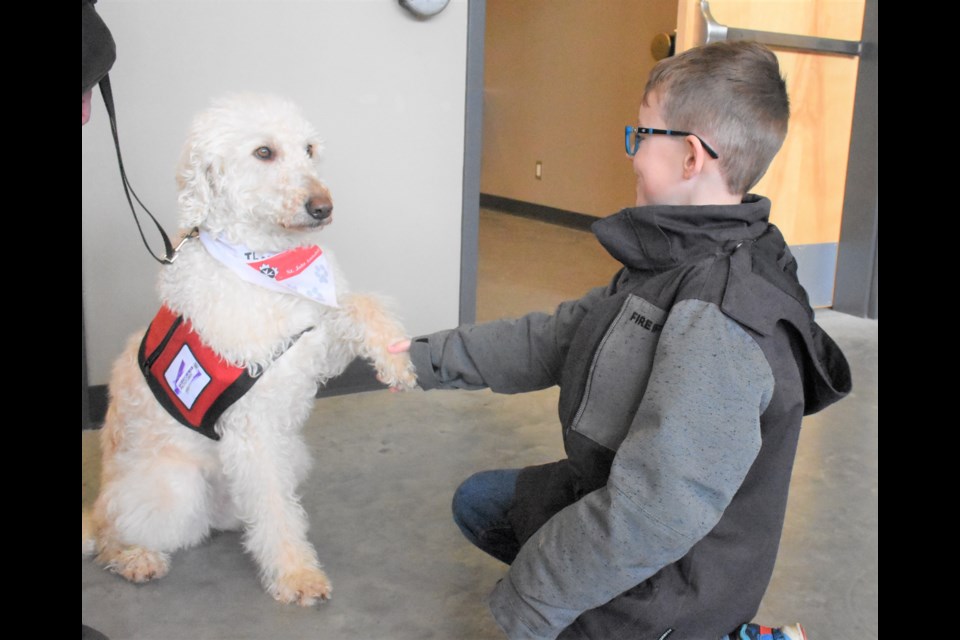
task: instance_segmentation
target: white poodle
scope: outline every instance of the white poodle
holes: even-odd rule
[[[186,240],[172,265],[162,267],[157,288],[164,305],[141,348],[143,334],[135,335],[115,365],[110,385],[111,401],[101,438],[103,457],[102,487],[92,513],[83,517],[83,550],[97,553],[97,560],[131,581],[141,582],[166,575],[171,552],[200,543],[212,529],[243,529],[245,547],[256,558],[266,589],[279,601],[307,606],[328,597],[332,588],[307,537],[308,521],[296,491],[308,472],[309,458],[300,431],[312,408],[318,385],[337,375],[358,355],[374,361],[380,380],[392,387],[413,388],[415,375],[406,354],[388,354],[386,346],[404,337],[403,329],[374,298],[350,294],[331,257],[317,247],[321,230],[332,220],[332,201],[316,167],[320,144],[314,131],[292,104],[272,96],[238,96],[217,102],[195,120],[178,169],[180,225]],[[161,350],[175,333],[188,341]],[[223,399],[211,397],[218,386],[228,388]],[[218,379],[220,366],[228,370],[226,383]]]

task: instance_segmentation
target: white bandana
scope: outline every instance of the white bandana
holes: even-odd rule
[[[201,230],[198,237],[211,256],[229,268],[243,280],[272,290],[304,296],[330,307],[338,307],[332,271],[320,247],[315,245],[304,246],[277,253],[256,253],[241,245],[232,245]]]

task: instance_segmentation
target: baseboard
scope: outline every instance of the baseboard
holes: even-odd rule
[[[792,245],[790,249],[798,264],[798,279],[807,292],[811,306],[816,308],[833,306],[833,302],[838,248],[838,243],[816,243],[818,244]]]
[[[376,380],[376,373],[370,363],[365,360],[358,358],[353,361],[341,375],[329,381],[317,394],[318,398],[330,397],[361,392],[386,389],[388,387]],[[87,428],[98,428],[102,426],[105,418],[108,402],[107,385],[95,385],[88,388],[90,414]]]
[[[317,398],[329,397],[375,390],[382,390],[388,387],[376,380],[376,371],[369,362],[360,358],[356,358],[341,375],[328,381],[326,385],[318,391]]]
[[[589,231],[592,224],[600,219],[594,216],[565,210],[538,204],[521,201],[494,195],[480,193],[480,208],[488,208],[502,212],[585,231]]]
[[[102,425],[105,418],[108,402],[108,389],[107,385],[93,385],[88,388],[88,402],[89,414],[88,419],[84,424],[84,429],[93,429],[98,428]]]

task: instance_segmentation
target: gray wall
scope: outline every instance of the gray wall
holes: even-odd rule
[[[454,0],[433,20],[416,21],[392,0],[357,0],[176,2],[172,0],[109,1],[96,5],[117,40],[118,60],[111,74],[126,168],[133,185],[171,234],[176,228],[174,169],[191,117],[215,97],[235,91],[269,91],[297,101],[325,138],[324,173],[336,201],[336,221],[325,233],[354,290],[388,293],[412,334],[454,326],[458,320],[464,144],[464,98],[466,82],[467,0]],[[144,251],[123,197],[105,110],[96,94],[92,120],[82,131],[83,288],[90,384],[105,384],[111,364],[131,332],[149,322],[158,305],[153,286],[159,267]]]

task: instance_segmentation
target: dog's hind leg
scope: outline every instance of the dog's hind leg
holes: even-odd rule
[[[277,425],[277,406],[270,405],[261,411],[245,411],[234,414],[219,445],[224,469],[230,483],[232,496],[240,517],[245,523],[244,545],[258,562],[265,588],[278,601],[308,606],[330,597],[331,583],[321,569],[315,550],[307,539],[308,519],[297,497],[296,489],[307,459],[306,449],[298,433],[289,429],[298,421],[295,417],[290,423]]]
[[[134,335],[128,342],[126,350],[115,365],[110,385],[111,401],[100,437],[102,472],[99,494],[89,519],[84,519],[85,550],[97,553],[97,561],[131,581],[142,582],[164,576],[169,568],[169,554],[176,550],[198,544],[210,530],[208,475],[216,470],[215,443],[187,429],[170,418],[155,400],[136,361],[141,336]]]
[[[208,489],[201,467],[176,448],[168,446],[147,456],[133,455],[129,452],[118,454],[105,467],[105,481],[94,507],[92,522],[98,555],[96,560],[112,571],[133,582],[143,582],[164,576],[169,571],[169,554],[178,549],[192,546],[203,540],[209,531]],[[184,433],[191,437],[199,437],[194,434]]]
[[[134,583],[141,583],[160,578],[166,575],[169,569],[169,554],[159,552],[135,545],[114,545],[110,544],[97,556],[97,561],[103,564],[108,569]]]

